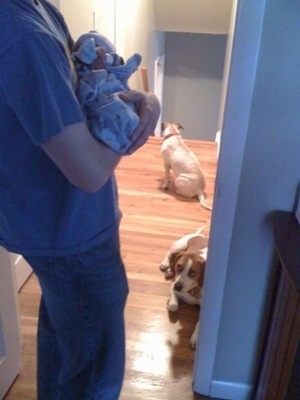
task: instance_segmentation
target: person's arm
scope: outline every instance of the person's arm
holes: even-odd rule
[[[54,136],[47,142],[41,146],[46,153],[58,167],[68,180],[77,187],[85,191],[92,193],[97,191],[103,186],[114,170],[121,158],[122,157],[94,138],[89,131],[85,123],[77,123],[68,126],[59,134]],[[153,134],[160,112],[160,108],[158,100],[153,94],[133,91],[122,94],[122,100],[135,103],[140,117],[140,122],[132,136],[133,142],[129,152],[131,154],[144,144],[147,140],[149,135]]]
[[[41,146],[46,153],[71,183],[75,186],[87,192],[93,193],[99,190],[105,183],[122,157],[94,138],[89,131],[85,123],[81,122],[67,126],[60,134],[54,136],[46,143]]]

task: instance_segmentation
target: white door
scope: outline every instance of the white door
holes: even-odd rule
[[[154,88],[154,92],[158,99],[162,107],[163,101],[163,88],[164,70],[165,54],[164,54],[159,57],[159,58],[155,60],[155,69]],[[161,111],[159,119],[156,126],[155,132],[155,136],[161,136],[162,108],[161,110]]]
[[[21,367],[21,336],[19,320],[19,314],[15,273],[14,269],[11,262],[11,255],[4,249],[0,246],[0,399],[2,399],[19,372]]]
[[[66,21],[71,34],[74,40],[76,41],[78,37],[82,34],[96,29],[96,21],[97,17],[95,7],[97,2],[93,0],[78,1],[70,0],[64,0],[60,7]]]

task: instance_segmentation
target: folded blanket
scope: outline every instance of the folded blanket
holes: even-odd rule
[[[103,142],[115,151],[121,154],[126,154],[132,143],[130,139],[139,122],[139,118],[134,105],[125,102],[120,99],[118,93],[124,91],[129,90],[128,79],[137,69],[141,62],[141,55],[135,54],[128,59],[125,64],[123,60],[115,51],[114,47],[106,37],[95,32],[91,32],[81,36],[75,44],[72,56],[74,61],[79,81],[77,91],[77,97],[86,116],[88,125],[94,137]],[[94,65],[103,65],[105,68],[98,69],[94,69]]]

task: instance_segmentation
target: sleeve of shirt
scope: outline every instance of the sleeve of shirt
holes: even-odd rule
[[[6,101],[29,136],[33,144],[38,146],[48,141],[51,136],[58,134],[63,130],[65,126],[84,121],[84,116],[75,94],[75,73],[73,63],[69,55],[68,48],[61,42],[54,37],[43,33],[31,32],[29,37],[20,38],[15,40],[1,59],[0,72],[0,90]]]

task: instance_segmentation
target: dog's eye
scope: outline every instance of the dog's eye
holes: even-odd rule
[[[189,272],[189,276],[192,278],[194,278],[196,276],[196,272],[194,270],[190,270]]]

